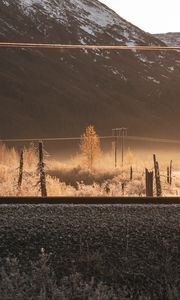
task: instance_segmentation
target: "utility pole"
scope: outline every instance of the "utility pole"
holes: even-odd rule
[[[122,166],[123,168],[124,156],[124,139],[127,134],[127,128],[121,127],[123,128],[116,128],[112,129],[112,135],[114,138],[114,148],[115,164],[115,169],[117,166],[117,156],[118,146],[117,148],[118,142],[118,138],[122,137],[121,138],[121,144],[122,148],[121,146],[122,154]]]
[[[119,134],[117,129],[112,129],[112,135],[114,138],[114,159],[115,169],[117,166],[117,149],[118,135]]]
[[[123,168],[124,160],[124,140],[126,135],[127,137],[127,128],[121,128],[121,139],[122,143],[121,141],[122,149],[122,166]]]

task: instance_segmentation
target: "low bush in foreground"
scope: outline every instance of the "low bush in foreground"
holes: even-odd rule
[[[180,259],[179,237],[180,223],[179,215],[180,205],[157,206],[135,205],[114,205],[97,206],[79,205],[75,206],[43,205],[16,205],[8,206],[3,204],[0,208],[0,300],[46,300],[50,299],[85,300],[127,299],[172,300],[180,299],[179,263]]]
[[[90,281],[85,281],[82,275],[78,273],[75,273],[69,276],[62,278],[58,283],[55,275],[48,261],[48,256],[43,251],[40,258],[36,263],[33,263],[27,273],[20,271],[17,259],[11,259],[7,258],[5,263],[0,272],[0,299],[3,300],[68,300],[99,300],[138,299],[142,300],[151,299],[164,299],[170,300],[175,299],[179,299],[178,284],[171,285],[167,282],[166,286],[159,286],[159,292],[152,290],[150,294],[146,289],[137,289],[126,286],[109,286],[102,282],[97,283],[93,277]]]

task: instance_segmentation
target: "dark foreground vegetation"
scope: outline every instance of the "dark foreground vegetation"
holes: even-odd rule
[[[180,239],[179,235],[180,229],[180,205],[165,206],[121,205],[92,206],[84,205],[69,206],[49,205],[1,205],[0,210],[0,299],[20,300],[69,299],[77,300],[84,299],[92,300],[121,299],[180,299],[180,284],[179,280],[180,270]]]

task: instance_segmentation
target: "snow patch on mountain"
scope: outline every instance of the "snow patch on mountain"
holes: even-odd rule
[[[51,1],[47,0],[19,0],[18,3],[19,4],[26,15],[30,15],[33,13],[35,14],[37,10],[42,12],[42,13],[47,15],[49,17],[63,24],[67,23],[68,21],[68,19],[66,15],[65,6],[65,2],[64,1],[52,0]]]
[[[100,27],[106,27],[109,25],[118,24],[118,18],[117,18],[115,13],[111,12],[107,9],[101,5],[96,2],[90,1],[92,2],[89,2],[81,0],[72,0],[66,1],[50,0],[52,1],[46,0],[20,0],[20,4],[22,8],[30,12],[36,8],[33,6],[41,6],[43,10],[51,16],[55,16],[58,20],[60,16],[64,15],[64,10],[76,13],[76,11],[78,16],[81,22],[82,21],[88,21]]]
[[[87,33],[91,35],[95,36],[94,32],[92,30],[89,26],[85,25],[81,25],[80,28]]]
[[[140,44],[144,42],[142,35],[142,31],[136,28],[131,24],[126,22],[123,18],[119,17],[116,13],[112,11],[107,7],[99,2],[94,0],[65,0],[18,0],[17,2],[26,15],[35,16],[36,11],[40,11],[55,21],[64,25],[69,23],[69,15],[71,15],[74,19],[78,20],[80,28],[84,31],[85,35],[87,33],[92,36],[97,36],[98,33],[101,33],[105,30],[110,30],[116,33],[116,41],[122,44],[131,45],[136,45],[138,40]],[[2,0],[6,3],[11,0]]]
[[[174,66],[170,66],[169,68],[168,66],[168,70],[171,72],[175,71],[174,70]]]
[[[152,80],[154,83],[159,84],[160,84],[160,81],[156,80],[154,77],[150,76],[147,77],[148,80]]]
[[[8,6],[10,5],[8,1],[4,0],[2,0],[5,5]]]
[[[29,6],[35,4],[41,4],[45,2],[42,0],[21,0],[23,4],[24,2],[24,5]]]
[[[101,5],[98,6],[97,3],[92,3],[94,4],[93,6],[91,2],[89,2],[81,0],[70,0],[70,1],[72,4],[74,9],[80,11],[82,16],[82,18],[88,19],[90,21],[101,27],[106,27],[109,25],[117,24],[117,18],[115,18],[115,14],[113,13],[111,14],[109,10],[106,10],[103,6],[103,10]]]

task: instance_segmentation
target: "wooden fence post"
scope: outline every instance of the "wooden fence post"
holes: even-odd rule
[[[170,164],[167,168],[167,183],[171,185],[172,183],[172,161],[171,159]]]
[[[153,197],[153,172],[149,172],[148,169],[145,169],[146,173],[145,171],[146,185],[146,197]]]
[[[122,190],[122,194],[124,197],[125,187],[125,183],[124,180],[121,184]]]
[[[171,186],[172,182],[172,160],[170,161],[169,174],[169,183]]]
[[[157,197],[161,197],[162,195],[162,191],[160,177],[159,165],[156,159],[156,155],[154,153],[153,157],[154,163],[155,175],[156,187],[156,191]]]
[[[24,159],[24,153],[22,149],[20,156],[20,161],[19,170],[18,185],[18,192],[20,192],[22,184],[23,176]]]
[[[133,169],[131,165],[130,170],[130,181],[132,181],[133,177]]]
[[[46,181],[45,166],[44,161],[43,144],[42,142],[39,142],[39,166],[40,180],[41,196],[43,197],[47,197]]]
[[[167,182],[169,185],[170,181],[170,169],[168,165],[167,170]]]

